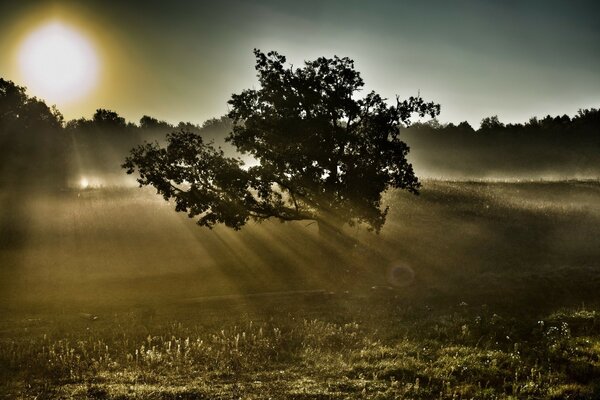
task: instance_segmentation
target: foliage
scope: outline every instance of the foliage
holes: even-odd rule
[[[199,225],[211,227],[219,222],[238,230],[250,219],[262,220],[274,217],[284,221],[309,219],[338,230],[344,224],[366,223],[370,229],[381,230],[388,209],[382,209],[381,194],[390,188],[406,189],[416,194],[420,185],[406,157],[410,148],[399,138],[401,126],[408,125],[412,114],[436,116],[440,106],[412,97],[391,107],[373,91],[360,100],[355,97],[365,84],[349,58],[322,58],[306,62],[303,68],[285,68],[285,57],[275,52],[265,53],[255,50],[260,89],[247,90],[232,96],[229,116],[235,125],[228,139],[240,152],[249,154],[259,163],[244,170],[241,163],[208,146],[199,136],[183,131],[169,135],[167,148],[162,149],[156,144],[146,144],[133,150],[123,166],[131,173],[138,170],[140,186],[151,185],[166,199],[174,198],[179,211],[187,211],[190,217],[199,216]]]
[[[164,129],[168,131],[173,129],[172,125],[171,125],[165,121],[159,121],[158,119],[145,115],[140,119],[140,120],[139,124],[141,129],[150,129],[148,130],[157,129]]]
[[[49,107],[41,100],[27,95],[25,88],[16,85],[11,81],[0,78],[0,182],[12,185],[32,186],[37,188],[59,186],[64,183],[66,172],[66,164],[67,142],[62,130],[63,116],[55,107]]]
[[[486,131],[496,129],[500,129],[504,127],[504,124],[500,122],[498,117],[499,116],[495,115],[493,116],[484,118],[481,122],[480,129],[482,131]]]
[[[197,224],[210,227],[217,223],[223,223],[234,228],[238,228],[245,223],[249,215],[258,215],[263,209],[248,189],[249,173],[242,169],[240,160],[225,157],[223,152],[205,144],[200,136],[193,133],[183,131],[168,136],[168,146],[162,149],[155,143],[148,143],[133,149],[124,166],[128,168],[130,174],[136,167],[140,175],[140,185],[152,184],[165,199],[175,198],[177,211],[187,211],[190,217],[202,215]],[[182,189],[183,186],[189,186],[187,190]]]
[[[102,109],[98,109],[95,113],[92,120],[94,123],[100,126],[104,126],[112,128],[122,128],[126,126],[126,122],[124,118],[120,116],[115,112],[110,110]]]
[[[411,146],[415,169],[422,175],[459,179],[487,178],[491,177],[508,179],[521,178],[529,179],[550,177],[568,179],[576,176],[590,178],[600,175],[600,137],[598,133],[600,125],[600,110],[593,108],[579,111],[575,116],[548,116],[541,118],[531,118],[527,123],[502,123],[497,116],[488,117],[482,120],[480,128],[476,131],[465,121],[457,125],[450,123],[446,124],[420,123],[414,124],[405,131],[404,140]]]

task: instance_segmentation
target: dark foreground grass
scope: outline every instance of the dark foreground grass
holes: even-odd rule
[[[600,399],[600,184],[594,182],[455,183],[426,181],[420,198],[392,192],[387,199],[392,208],[381,236],[353,230],[359,245],[338,265],[314,255],[315,226],[266,224],[237,233],[200,230],[151,199],[124,190],[68,194],[30,201],[19,207],[28,224],[5,224],[4,230],[20,240],[4,241],[1,249],[3,302],[0,312],[0,393],[8,399],[355,399]],[[323,288],[322,292],[271,296],[246,296],[250,293]],[[5,221],[20,221],[13,212]]]
[[[260,304],[189,305],[148,310],[99,310],[95,316],[67,314],[11,322],[11,335],[5,335],[0,345],[2,390],[6,398],[151,399],[210,399],[251,398],[332,399],[357,398],[390,399],[445,399],[460,398],[495,399],[504,398],[591,399],[600,397],[600,313],[591,307],[562,310],[541,315],[516,312],[508,308],[460,303],[444,306],[433,301],[418,306],[405,304],[397,295],[373,293],[360,299],[331,296],[317,300],[271,303],[262,299]],[[247,310],[261,306],[260,312]]]

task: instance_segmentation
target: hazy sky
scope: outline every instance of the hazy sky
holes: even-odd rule
[[[77,103],[58,105],[67,118],[90,117],[97,107],[110,108],[136,123],[144,113],[173,122],[182,120],[198,122],[225,114],[231,94],[256,85],[252,49],[277,50],[296,66],[309,59],[335,55],[353,58],[366,83],[365,90],[374,90],[391,99],[397,94],[404,98],[417,93],[442,105],[441,122],[467,120],[477,127],[482,117],[497,114],[503,122],[524,121],[535,115],[574,114],[579,108],[600,107],[600,1],[515,1],[356,1],[352,0],[290,1],[261,0],[217,1],[127,1],[0,1],[0,76],[24,85],[14,54],[28,33],[54,18],[82,32],[96,47],[100,64],[100,78],[98,87]]]

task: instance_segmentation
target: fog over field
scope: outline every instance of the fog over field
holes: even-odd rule
[[[218,384],[226,373],[248,393],[259,396],[261,389],[245,379],[264,381],[269,393],[287,395],[301,391],[342,397],[361,389],[364,371],[375,374],[366,379],[371,392],[427,397],[442,390],[441,379],[462,393],[482,394],[471,387],[486,375],[474,369],[460,375],[450,372],[459,366],[477,365],[482,358],[503,363],[494,376],[510,380],[513,390],[536,395],[560,390],[551,382],[583,382],[557,393],[581,393],[585,399],[595,396],[591,384],[596,378],[596,339],[600,236],[600,184],[596,181],[465,182],[425,180],[420,197],[398,192],[387,193],[384,201],[392,207],[386,224],[379,235],[355,228],[346,228],[347,233],[358,241],[355,248],[338,259],[323,258],[318,232],[314,224],[273,222],[251,223],[238,233],[227,228],[202,229],[151,191],[132,188],[94,188],[28,195],[9,217],[3,214],[1,356],[6,394],[25,393],[15,385],[22,373],[38,382],[53,382],[53,389],[30,389],[31,396],[44,392],[68,398],[101,393],[152,398],[151,387],[159,386],[161,395],[221,396],[237,388]],[[426,383],[421,391],[407,385],[391,386],[386,374],[415,385],[414,373]],[[281,368],[300,369],[302,377],[277,378]],[[170,347],[184,346],[186,358],[171,358]],[[101,361],[92,368],[83,361],[86,354]],[[187,386],[174,385],[172,380],[184,377]],[[507,390],[497,383],[489,385],[497,391]],[[430,348],[417,358],[414,350]],[[207,368],[198,379],[196,367]],[[389,354],[372,353],[381,346]],[[540,366],[537,357],[551,357]],[[69,341],[81,346],[69,351]],[[97,379],[106,375],[110,386]],[[345,389],[333,386],[346,381]]]
[[[271,221],[250,225],[239,232],[221,227],[210,230],[201,229],[184,214],[173,212],[172,207],[151,191],[131,188],[100,188],[31,195],[3,221],[3,296],[11,299],[7,304],[18,301],[101,304],[120,298],[131,303],[160,299],[180,301],[188,297],[316,288],[332,288],[343,282],[349,287],[360,286],[363,291],[373,285],[395,285],[388,274],[397,264],[414,270],[417,283],[426,287],[445,285],[454,279],[468,279],[471,284],[478,285],[476,277],[493,274],[552,273],[553,268],[596,268],[598,257],[598,227],[600,186],[597,181],[454,182],[426,180],[420,197],[393,192],[386,195],[386,204],[392,206],[388,222],[379,235],[356,228],[346,228],[347,233],[359,242],[340,269],[320,268],[321,263],[317,227],[306,222],[282,223]],[[373,281],[353,281],[353,274],[367,274]],[[324,282],[331,273],[340,282]],[[182,286],[175,291],[167,283]]]

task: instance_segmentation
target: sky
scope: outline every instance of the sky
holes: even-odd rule
[[[0,76],[27,87],[17,56],[29,34],[50,21],[58,21],[83,35],[93,46],[99,65],[95,87],[77,101],[54,101],[67,119],[92,116],[96,108],[109,108],[135,123],[145,114],[174,123],[185,120],[197,123],[227,113],[227,101],[233,94],[258,85],[255,74],[253,48],[282,53],[294,67],[320,56],[347,56],[353,59],[365,82],[365,92],[373,90],[390,99],[420,94],[424,99],[442,104],[440,121],[457,123],[466,120],[476,127],[484,116],[498,115],[502,122],[524,122],[533,116],[575,114],[579,108],[600,107],[600,4],[597,0],[541,1],[469,1],[333,0],[277,1],[273,0],[169,1],[10,1],[0,0]]]

